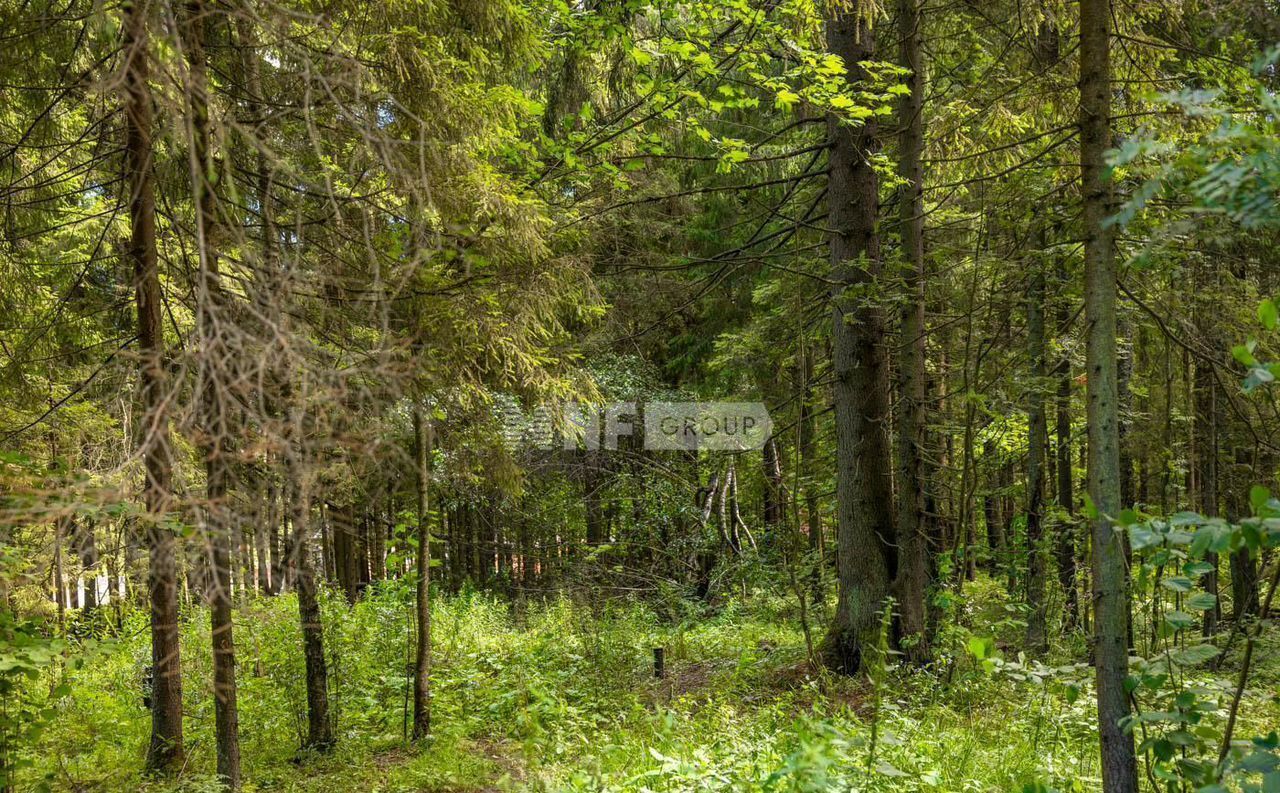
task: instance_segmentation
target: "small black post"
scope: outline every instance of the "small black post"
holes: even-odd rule
[[[653,660],[654,678],[661,679],[665,677],[665,665],[664,663],[665,649],[659,646],[653,648]]]
[[[142,703],[144,708],[150,710],[152,707],[152,702],[154,683],[154,670],[153,666],[148,664],[143,667],[143,672],[141,682]]]

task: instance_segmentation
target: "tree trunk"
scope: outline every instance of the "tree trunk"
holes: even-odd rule
[[[815,603],[822,603],[824,599],[823,575],[825,546],[822,521],[817,492],[819,485],[815,468],[816,458],[814,416],[812,401],[813,351],[806,345],[802,352],[801,370],[802,388],[798,435],[798,456],[805,502],[805,513],[808,531],[808,547],[812,569],[810,575],[812,598]]]
[[[876,126],[871,117],[857,127],[833,115],[827,120],[831,137],[829,189],[833,294],[833,363],[837,461],[838,604],[824,647],[829,666],[848,675],[860,672],[868,661],[867,649],[876,646],[882,613],[896,572],[896,550],[891,469],[881,462],[892,459],[887,429],[889,422],[889,378],[883,310],[864,291],[882,285],[878,231],[878,178],[870,159],[877,151]],[[874,58],[873,10],[862,0],[853,0],[835,11],[826,29],[829,50],[843,59],[852,86],[868,79],[860,63]]]
[[[205,59],[205,7],[202,0],[189,0],[182,30],[189,73],[187,91],[190,131],[192,185],[197,207],[196,243],[199,262],[197,289],[197,331],[200,342],[200,384],[202,445],[205,457],[206,493],[204,539],[208,546],[209,572],[206,594],[209,600],[213,651],[214,696],[217,774],[226,789],[234,791],[240,788],[240,760],[231,591],[231,558],[232,528],[227,500],[231,479],[231,443],[232,419],[226,384],[234,381],[235,375],[227,370],[237,358],[226,344],[227,330],[220,325],[228,320],[220,280],[216,230],[219,223],[213,172],[216,166],[211,149],[208,84]]]
[[[308,733],[304,748],[324,752],[334,744],[329,714],[327,675],[323,641],[323,628],[318,600],[315,568],[309,548],[310,494],[303,465],[304,453],[301,447],[301,405],[295,404],[291,406],[290,426],[291,447],[286,458],[286,475],[290,490],[289,499],[292,514],[289,555],[293,563],[303,641],[308,711]]]
[[[65,628],[66,612],[68,604],[68,594],[66,586],[63,551],[67,525],[71,523],[71,517],[61,516],[54,520],[52,571],[51,569],[52,587],[56,608],[58,625],[60,630]]]
[[[1259,592],[1259,576],[1257,564],[1246,546],[1232,553],[1229,558],[1233,607],[1232,620],[1238,624],[1243,617],[1258,614]]]
[[[210,545],[212,576],[209,592],[214,668],[214,693],[217,773],[226,789],[234,791],[240,788],[240,756],[238,734],[238,717],[230,569],[231,561],[228,551],[229,537],[226,502],[229,478],[226,457],[217,460],[211,459],[206,462],[207,489],[206,528],[205,536]]]
[[[272,542],[271,533],[280,518],[279,500],[275,483],[273,478],[267,485],[265,514],[262,519],[257,521],[254,530],[254,553],[256,560],[257,585],[260,592],[269,595],[275,594],[272,564],[270,549]]]
[[[983,500],[983,515],[986,526],[986,535],[988,550],[988,572],[994,577],[1003,574],[1009,575],[1012,580],[1010,555],[1008,551],[1009,540],[1006,536],[1004,519],[1001,507],[1001,498],[997,491],[1002,485],[1003,467],[992,468],[996,463],[999,452],[994,440],[988,439],[983,441],[983,460],[988,471],[988,481]]]
[[[459,504],[453,508],[453,514],[450,524],[456,550],[456,579],[454,591],[458,592],[462,590],[470,574],[470,556],[468,510],[468,504]]]
[[[430,734],[431,702],[430,675],[431,655],[430,586],[430,542],[429,487],[432,429],[424,417],[420,406],[415,406],[413,417],[415,440],[415,459],[418,535],[416,598],[417,644],[415,659],[414,682],[413,740],[419,740]]]
[[[1197,362],[1195,366],[1193,424],[1196,452],[1195,466],[1199,512],[1209,518],[1220,515],[1219,478],[1218,398],[1216,380],[1211,365],[1206,362]],[[1219,559],[1216,553],[1206,554],[1206,559],[1214,568],[1204,576],[1201,583],[1206,592],[1217,597],[1219,593]],[[1208,638],[1216,634],[1221,615],[1221,605],[1204,610],[1202,618],[1202,634]]]
[[[1026,535],[1028,559],[1028,570],[1026,591],[1028,611],[1026,646],[1031,653],[1042,654],[1048,650],[1045,605],[1045,584],[1048,562],[1043,533],[1043,499],[1045,475],[1044,453],[1047,448],[1047,428],[1043,390],[1047,372],[1047,357],[1044,308],[1047,292],[1043,264],[1038,262],[1033,265],[1027,300],[1027,326],[1031,381],[1028,408],[1027,496]]]
[[[924,73],[921,52],[921,0],[899,0],[900,65],[911,72],[905,79],[908,90],[899,103],[899,177],[904,181],[898,197],[904,262],[904,300],[901,312],[898,369],[897,455],[898,473],[897,526],[901,558],[895,587],[898,600],[900,636],[913,638],[905,644],[906,655],[912,662],[923,663],[929,656],[926,628],[925,592],[928,578],[927,565],[928,541],[925,514],[925,481],[924,446],[926,422],[926,369],[925,266],[923,172]]]
[[[1117,318],[1117,383],[1119,424],[1118,429],[1120,460],[1120,487],[1121,505],[1125,507],[1133,505],[1135,500],[1134,463],[1131,435],[1132,394],[1131,383],[1134,366],[1134,349],[1130,342],[1134,332],[1133,324],[1122,311]]]
[[[1083,209],[1087,342],[1086,355],[1088,405],[1089,491],[1098,513],[1092,517],[1093,561],[1093,601],[1095,605],[1095,671],[1104,793],[1131,793],[1137,790],[1136,756],[1133,737],[1120,724],[1131,713],[1125,683],[1128,673],[1128,598],[1124,549],[1109,520],[1120,508],[1119,414],[1116,355],[1116,270],[1112,233],[1106,223],[1110,212],[1111,188],[1107,181],[1105,154],[1111,143],[1110,0],[1081,0],[1080,73],[1079,77],[1082,193]]]
[[[1134,502],[1134,462],[1133,458],[1130,421],[1132,400],[1131,383],[1134,361],[1134,351],[1129,341],[1133,334],[1132,324],[1124,312],[1117,312],[1117,393],[1120,507],[1132,506]],[[1126,591],[1132,591],[1132,553],[1128,533],[1124,532],[1120,536],[1125,558],[1126,582]],[[1128,645],[1131,652],[1136,654],[1136,648],[1133,622],[1132,603],[1126,603]]]
[[[764,484],[762,506],[762,522],[764,533],[762,540],[766,544],[776,541],[781,541],[781,528],[785,511],[784,498],[783,476],[779,449],[775,438],[769,437],[761,450],[762,475]]]
[[[589,546],[595,546],[605,541],[605,518],[602,503],[602,477],[600,471],[599,452],[589,449],[582,452],[584,500],[586,519],[586,541]]]
[[[331,511],[321,502],[319,506],[320,520],[320,545],[319,550],[321,569],[321,579],[332,586],[340,586],[337,576],[336,551]]]
[[[1071,445],[1071,360],[1064,346],[1056,368],[1057,386],[1055,406],[1056,477],[1056,500],[1058,506],[1068,518],[1059,529],[1055,545],[1059,582],[1065,596],[1065,618],[1069,628],[1079,623],[1079,604],[1077,576]],[[1069,321],[1068,310],[1062,295],[1058,295],[1055,323],[1060,336],[1066,336]],[[1061,270],[1060,288],[1065,287],[1065,274]]]
[[[130,239],[127,253],[134,266],[137,312],[141,416],[138,447],[146,469],[142,496],[147,514],[145,522],[149,553],[148,584],[152,649],[152,728],[146,760],[148,770],[175,772],[183,766],[182,696],[177,585],[177,540],[163,520],[170,506],[172,473],[165,387],[165,348],[161,320],[161,290],[157,262],[152,150],[152,99],[148,82],[150,61],[146,5],[140,0],[133,0],[124,4],[123,76],[126,130],[125,169],[129,192]]]
[[[351,504],[329,505],[329,511],[332,541],[333,566],[336,579],[348,603],[353,606],[358,599],[360,576],[359,572],[360,542],[354,508]]]
[[[76,552],[79,557],[84,581],[84,596],[79,606],[87,613],[97,608],[99,603],[97,583],[98,569],[98,555],[95,536],[95,522],[93,518],[86,518],[73,524],[73,534]]]
[[[484,585],[485,574],[483,560],[483,541],[484,531],[482,525],[482,511],[472,504],[467,504],[468,528],[468,547],[470,562],[470,574],[473,586],[480,587]]]
[[[375,507],[371,512],[369,518],[370,523],[369,530],[369,549],[370,579],[374,582],[385,580],[386,576],[386,542],[387,534],[380,520],[381,516]]]
[[[357,595],[363,594],[371,580],[370,572],[371,540],[373,522],[367,509],[362,509],[355,525],[358,527],[356,554],[356,575]]]
[[[1008,588],[1012,593],[1020,586],[1023,569],[1021,557],[1018,552],[1015,521],[1019,511],[1014,495],[1016,475],[1016,460],[1009,458],[1003,461],[999,469],[997,504],[1002,536],[1004,540],[1004,567],[1008,580]]]
[[[261,143],[267,134],[264,128],[269,114],[265,109],[258,50],[259,44],[251,14],[235,14],[235,44],[239,47],[245,92],[244,100],[250,114],[246,146],[256,150],[257,178],[255,184],[258,214],[261,221],[260,264],[254,270],[256,281],[255,301],[264,318],[275,313],[276,303],[283,288],[277,253],[278,232],[275,223],[272,189],[273,166]],[[272,473],[263,475],[267,481],[265,499],[265,518],[255,522],[252,534],[252,555],[256,561],[256,586],[258,591],[271,595],[280,590],[282,583],[278,562],[279,541],[278,530],[284,514],[279,491]],[[276,406],[272,405],[270,411],[274,414]]]

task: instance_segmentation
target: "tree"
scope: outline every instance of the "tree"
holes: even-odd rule
[[[413,740],[420,740],[428,736],[431,728],[431,615],[430,586],[431,544],[429,491],[430,481],[430,457],[432,453],[432,428],[424,416],[422,406],[415,404],[413,410],[417,511],[416,604],[415,612],[417,632],[414,677]]]
[[[901,617],[900,633],[914,638],[906,652],[917,663],[929,658],[926,630],[925,595],[928,575],[927,556],[925,436],[927,420],[926,317],[923,169],[925,80],[921,48],[923,17],[919,0],[899,0],[900,65],[910,71],[898,110],[899,133],[898,176],[904,181],[898,196],[904,263],[904,297],[901,310],[898,351],[897,470],[897,511],[900,563],[896,585]]]
[[[828,665],[839,671],[854,675],[871,661],[870,649],[877,645],[881,617],[896,572],[897,558],[890,468],[875,462],[892,459],[887,428],[889,420],[889,379],[884,310],[879,304],[882,269],[878,224],[878,177],[870,158],[878,149],[876,124],[871,116],[856,126],[832,114],[828,122],[831,139],[828,188],[832,293],[832,363],[836,434],[838,603],[824,646]],[[827,23],[828,48],[842,59],[851,83],[870,78],[862,64],[874,57],[873,11],[866,3],[857,0],[837,9]]]
[[[320,752],[328,751],[335,743],[329,714],[328,673],[324,650],[324,635],[318,599],[318,587],[313,560],[309,545],[311,506],[310,484],[307,470],[304,433],[306,414],[304,406],[305,394],[296,394],[287,379],[283,388],[284,403],[290,406],[286,423],[285,478],[289,488],[288,499],[291,520],[288,555],[293,564],[303,642],[307,699],[307,732],[304,748]]]
[[[1073,493],[1072,428],[1071,424],[1072,366],[1066,345],[1062,344],[1062,351],[1055,367],[1056,386],[1055,393],[1055,445],[1056,505],[1065,519],[1059,528],[1055,543],[1055,557],[1060,585],[1065,595],[1066,625],[1071,628],[1079,622],[1079,605],[1075,540],[1075,507]],[[1067,334],[1070,321],[1063,296],[1059,295],[1056,301],[1055,322],[1057,332],[1062,339]],[[1065,285],[1066,277],[1064,273],[1057,280],[1059,289]]]
[[[240,754],[231,585],[231,517],[227,502],[232,484],[231,435],[235,419],[231,414],[229,383],[235,382],[234,363],[237,357],[229,346],[232,319],[223,296],[219,263],[220,220],[215,178],[217,166],[211,144],[210,93],[206,61],[206,8],[201,0],[191,0],[182,21],[182,38],[188,70],[185,88],[189,119],[190,175],[196,209],[197,282],[195,286],[200,360],[199,373],[201,438],[205,459],[206,491],[204,538],[208,552],[207,597],[209,601],[214,665],[215,729],[218,778],[227,790],[236,791],[240,786]]]
[[[1032,653],[1044,653],[1048,648],[1045,608],[1045,580],[1048,573],[1048,557],[1044,534],[1045,454],[1048,446],[1047,423],[1043,387],[1047,373],[1046,356],[1045,304],[1047,299],[1046,280],[1043,263],[1037,262],[1031,265],[1030,284],[1027,294],[1027,329],[1030,378],[1028,402],[1026,528],[1028,567],[1026,587],[1028,612],[1026,643]]]
[[[1089,493],[1092,500],[1093,596],[1095,611],[1094,658],[1104,791],[1108,793],[1127,793],[1138,790],[1134,740],[1124,724],[1130,712],[1126,680],[1128,673],[1128,593],[1124,546],[1111,521],[1120,509],[1119,415],[1116,356],[1116,270],[1113,233],[1107,219],[1111,210],[1111,191],[1106,171],[1105,154],[1111,143],[1110,0],[1081,0],[1079,59],[1081,191],[1084,230],[1086,347]]]
[[[145,526],[150,554],[148,580],[152,645],[152,729],[146,762],[148,769],[176,771],[183,763],[182,694],[177,587],[177,541],[166,518],[171,496],[172,470],[168,426],[164,336],[161,323],[161,292],[157,261],[153,170],[152,99],[149,83],[151,53],[148,32],[149,5],[143,0],[134,0],[124,5],[124,103],[126,124],[125,169],[129,192],[130,235],[128,253],[134,268],[138,327],[141,454],[145,471],[143,498],[147,514]]]

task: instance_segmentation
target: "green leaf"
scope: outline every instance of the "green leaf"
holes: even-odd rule
[[[1199,557],[1208,552],[1218,553],[1227,550],[1230,543],[1232,533],[1231,528],[1219,523],[1202,526],[1197,532],[1189,550],[1192,556]]]
[[[1091,520],[1097,520],[1099,517],[1099,511],[1089,494],[1083,494],[1083,512],[1086,517]]]
[[[994,654],[994,639],[989,637],[975,637],[969,639],[967,645],[968,650],[976,659],[981,660],[988,658]]]
[[[1187,721],[1187,715],[1173,711],[1146,711],[1138,714],[1138,720],[1143,722],[1152,723],[1181,723]]]
[[[789,110],[802,98],[797,94],[784,88],[777,93],[775,101],[775,107],[782,110]]]
[[[906,777],[910,775],[887,762],[881,760],[876,767],[876,771],[882,775],[897,778]]]
[[[1161,540],[1160,535],[1141,525],[1130,525],[1128,529],[1131,549],[1135,551],[1160,544]]]
[[[1171,660],[1178,666],[1197,666],[1215,658],[1220,654],[1220,650],[1212,645],[1206,643],[1193,645],[1188,647],[1173,651],[1170,655]]]
[[[1187,608],[1198,611],[1205,611],[1213,609],[1217,603],[1217,597],[1211,593],[1201,592],[1193,595],[1187,600]]]
[[[1256,749],[1242,761],[1240,767],[1244,770],[1254,773],[1273,773],[1280,765],[1280,758],[1270,752]]]
[[[1253,485],[1250,490],[1250,501],[1254,515],[1259,516],[1263,515],[1267,505],[1271,498],[1271,492],[1266,488],[1259,485]]]
[[[1213,565],[1203,561],[1196,561],[1185,564],[1182,569],[1183,574],[1189,577],[1195,578],[1210,572],[1214,569]]]
[[[1164,737],[1172,743],[1179,746],[1194,746],[1197,742],[1195,736],[1185,730],[1176,730],[1166,734]]]
[[[1232,347],[1232,354],[1235,360],[1245,367],[1253,367],[1258,365],[1258,360],[1254,355],[1252,350],[1253,344],[1248,345],[1237,345]]]
[[[1213,541],[1214,537],[1213,531],[1208,527],[1201,527],[1197,532],[1189,550],[1191,554],[1196,557],[1200,557],[1204,555]]]
[[[1257,312],[1259,320],[1266,329],[1270,331],[1275,331],[1280,323],[1280,309],[1275,301],[1270,299],[1266,299],[1261,302]]]

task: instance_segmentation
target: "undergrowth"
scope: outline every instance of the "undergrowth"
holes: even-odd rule
[[[866,683],[832,677],[809,667],[801,630],[787,600],[758,594],[682,620],[635,602],[585,605],[565,599],[512,604],[475,592],[434,599],[433,736],[416,747],[404,741],[411,594],[392,580],[351,607],[329,592],[323,604],[337,747],[328,755],[301,755],[297,749],[305,722],[305,695],[296,602],[290,595],[244,603],[237,613],[239,706],[246,791],[361,791],[367,793],[494,790],[625,791],[762,790],[975,791],[1045,789],[1080,792],[1099,788],[1093,700],[1065,653],[1079,653],[1079,644],[1064,643],[1060,682],[1053,671],[1022,675],[1011,646],[1021,626],[1017,610],[1002,602],[998,587],[979,580],[954,607],[957,619],[940,637],[940,659],[929,670],[888,669],[881,695],[874,698]],[[192,609],[183,628],[184,693],[189,760],[179,780],[150,780],[140,773],[150,722],[141,691],[149,650],[145,614],[127,614],[116,638],[97,643],[84,664],[54,673],[66,686],[51,692],[54,717],[31,751],[20,789],[186,791],[213,789],[211,658],[207,614]],[[1245,707],[1242,735],[1264,734],[1277,724],[1276,682],[1280,677],[1280,656],[1273,640],[1258,652],[1263,664]],[[963,625],[970,622],[998,627],[977,644],[1012,662],[995,673]],[[666,677],[653,678],[652,649],[666,648]],[[1230,662],[1217,675],[1231,675]]]

